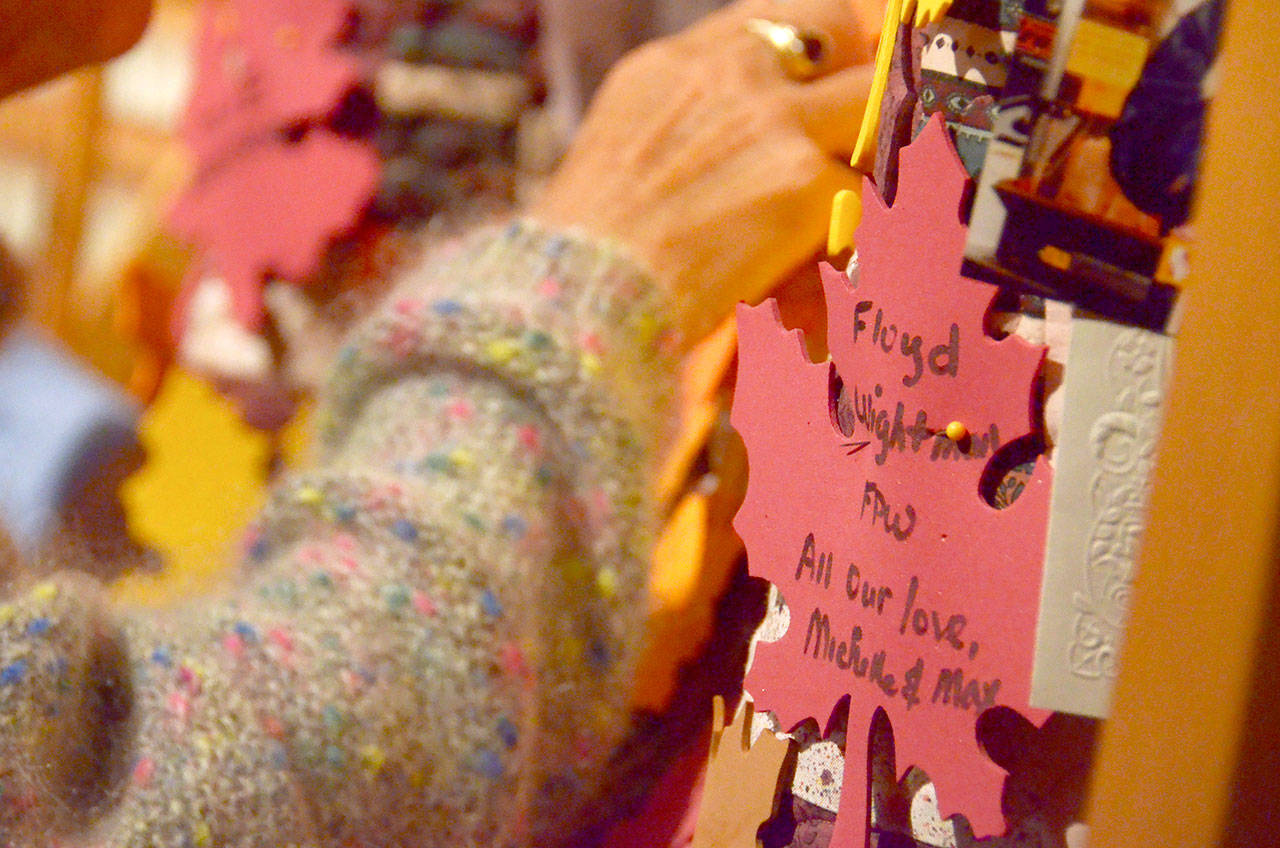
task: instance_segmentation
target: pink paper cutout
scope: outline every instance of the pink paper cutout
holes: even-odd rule
[[[353,228],[375,192],[381,169],[373,144],[341,138],[323,126],[347,93],[364,81],[365,69],[354,53],[340,49],[339,43],[354,14],[354,0],[224,0],[205,3],[196,51],[197,80],[180,133],[195,160],[195,176],[171,212],[170,226],[202,253],[178,301],[175,323],[179,335],[193,287],[208,274],[223,277],[232,291],[235,318],[253,331],[263,325],[262,286],[267,274],[302,284],[317,271],[325,249],[339,236]]]
[[[201,169],[222,159],[245,144],[295,124],[328,116],[346,92],[361,83],[363,72],[355,56],[335,49],[336,41],[346,27],[353,8],[351,0],[228,0],[204,3],[196,51],[196,83],[179,133]]]
[[[248,148],[196,180],[171,212],[170,226],[204,250],[206,267],[224,278],[231,287],[236,318],[250,328],[259,328],[262,318],[261,289],[264,273],[302,283],[318,270],[322,252],[335,237],[353,227],[376,187],[380,171],[377,155],[368,145],[342,138],[326,130],[312,130],[298,143],[271,143]]]
[[[790,626],[778,643],[760,645],[746,684],[760,708],[773,710],[788,728],[808,717],[825,718],[842,695],[852,695],[845,777],[832,848],[865,845],[867,814],[867,731],[876,708],[883,707],[893,724],[899,773],[916,764],[934,780],[944,813],[963,812],[979,834],[999,830],[1002,771],[980,752],[974,724],[983,706],[1008,705],[1039,723],[1047,715],[1028,706],[1049,491],[1049,471],[1041,462],[1020,498],[1007,510],[994,510],[979,495],[979,480],[991,454],[987,441],[994,425],[1002,446],[1031,431],[1031,391],[1044,352],[1013,336],[997,342],[982,332],[995,288],[959,276],[966,231],[958,216],[968,179],[941,122],[935,118],[903,153],[897,198],[889,209],[868,181],[857,242],[860,264],[857,288],[829,265],[822,268],[833,364],[808,361],[799,331],[784,331],[774,302],[738,309],[740,372],[731,419],[748,446],[749,489],[734,525],[746,543],[752,573],[775,582],[790,608]],[[950,421],[962,421],[972,433],[971,459],[931,458],[933,446],[953,445],[939,435],[922,437],[915,453],[912,435],[918,410],[927,414],[925,429],[942,432]],[[834,368],[865,413],[867,395],[879,434],[859,421],[849,437],[836,427],[830,391]],[[898,402],[904,405],[902,445],[884,452],[884,437],[892,436]],[[915,356],[902,353],[901,335],[921,336],[921,376],[917,377]],[[961,669],[963,684],[938,687],[942,669]],[[904,696],[912,668],[920,671],[914,706]],[[880,309],[880,332],[894,333],[887,351],[873,338]],[[813,656],[827,615],[831,639]],[[812,533],[811,569],[802,555]]]

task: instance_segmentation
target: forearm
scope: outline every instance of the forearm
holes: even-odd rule
[[[313,833],[317,845],[405,843],[424,831],[466,841],[552,844],[568,836],[627,726],[631,678],[644,622],[649,529],[645,468],[664,413],[670,366],[653,316],[639,317],[647,280],[633,266],[594,245],[519,226],[470,243],[442,264],[423,266],[356,335],[338,364],[321,467],[277,490],[248,542],[245,573],[228,596],[156,615],[138,612],[117,632],[125,649],[132,733],[112,727],[101,768],[126,775],[96,829],[111,846],[181,843],[182,839],[299,841]],[[30,597],[14,607],[18,648],[39,611]],[[40,731],[19,722],[9,740],[29,748]],[[13,688],[10,715],[42,706]],[[65,658],[86,657],[83,646],[53,640]],[[88,693],[73,685],[68,706],[83,712]],[[74,634],[80,620],[70,614],[52,629]]]

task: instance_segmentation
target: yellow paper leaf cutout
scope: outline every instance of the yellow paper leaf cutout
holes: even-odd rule
[[[165,565],[159,574],[127,574],[112,587],[121,600],[146,604],[163,604],[221,582],[237,559],[236,546],[238,536],[263,501],[270,451],[269,436],[244,424],[232,404],[204,381],[177,367],[168,373],[154,404],[144,413],[138,435],[148,454],[147,464],[122,487],[122,496],[134,536],[160,553]]]

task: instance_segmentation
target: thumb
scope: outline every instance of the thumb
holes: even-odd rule
[[[799,112],[801,122],[808,134],[821,149],[844,159],[854,150],[865,111],[874,74],[874,65],[866,64],[846,68],[797,87],[793,95]]]

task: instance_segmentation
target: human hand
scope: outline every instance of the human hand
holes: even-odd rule
[[[78,66],[107,60],[123,52],[135,43],[145,28],[150,13],[150,0],[0,0],[0,96],[6,96],[20,89],[39,83]]]
[[[856,184],[856,175],[845,163],[856,138],[871,81],[880,5],[872,0],[859,0],[851,11],[849,0],[742,0],[678,35],[645,46],[625,58],[607,78],[565,160],[530,214],[551,225],[579,227],[594,235],[620,240],[648,264],[674,302],[676,322],[690,341],[716,325],[737,300],[757,300],[795,266],[812,256],[824,238],[832,194]],[[745,26],[750,18],[762,18],[828,34],[831,38],[821,76],[806,83],[786,77],[773,51]]]

